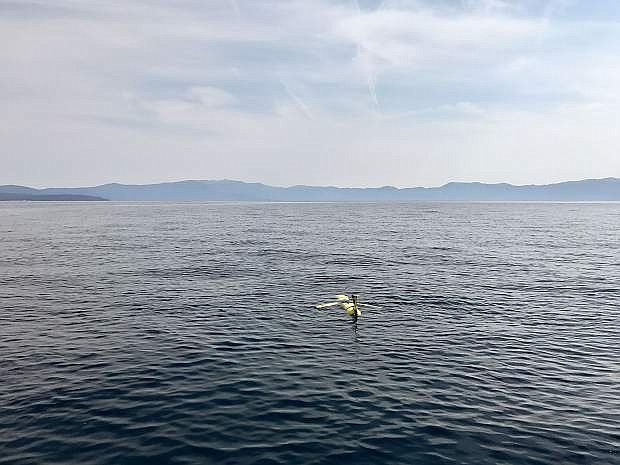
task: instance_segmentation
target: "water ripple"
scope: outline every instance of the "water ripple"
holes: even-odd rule
[[[620,246],[620,204],[566,204],[139,204],[5,203],[0,206],[0,408],[0,464],[378,464],[620,464],[620,267],[616,256]],[[312,304],[343,291],[356,291],[384,307],[367,311],[355,326],[339,309],[314,310]]]

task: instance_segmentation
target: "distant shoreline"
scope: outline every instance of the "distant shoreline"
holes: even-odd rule
[[[474,182],[451,182],[439,187],[421,187],[399,188],[390,186],[362,188],[299,185],[287,187],[277,187],[264,184],[229,180],[192,180],[154,184],[134,185],[113,183],[90,187],[33,189],[29,187],[13,185],[0,186],[0,200],[65,201],[163,201],[178,202],[201,201],[254,202],[408,202],[412,201],[483,202],[609,202],[620,201],[620,178],[605,178],[572,181],[543,185],[513,185],[505,183],[489,184]]]
[[[109,200],[104,198],[95,196],[74,194],[72,195],[64,195],[60,194],[56,195],[38,194],[29,195],[5,193],[0,192],[0,201],[35,201],[37,202],[44,201],[95,201],[100,202]]]

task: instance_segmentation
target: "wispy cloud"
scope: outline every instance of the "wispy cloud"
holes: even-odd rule
[[[313,117],[310,108],[297,94],[293,92],[289,85],[284,81],[280,78],[280,83],[281,83],[286,93],[291,99],[299,110],[308,118],[310,119]]]

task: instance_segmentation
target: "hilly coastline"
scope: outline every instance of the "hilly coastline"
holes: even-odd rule
[[[90,187],[36,189],[24,186],[8,185],[0,186],[0,200],[93,201],[111,200],[116,201],[282,201],[286,202],[323,201],[356,202],[397,201],[620,201],[620,178],[605,178],[565,182],[543,185],[513,185],[505,183],[489,184],[474,182],[451,182],[439,187],[426,187],[397,188],[390,186],[374,188],[351,188],[296,185],[289,187],[277,187],[259,183],[249,183],[231,180],[193,180],[153,184],[133,185],[113,183]]]

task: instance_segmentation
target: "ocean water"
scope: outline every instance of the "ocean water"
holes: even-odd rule
[[[0,212],[0,464],[494,464],[620,464],[620,204],[507,204],[487,203],[331,204],[1,203]],[[368,309],[355,325],[340,308],[316,310],[312,306],[342,292],[358,292],[363,301],[379,304],[381,309]]]

